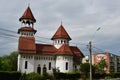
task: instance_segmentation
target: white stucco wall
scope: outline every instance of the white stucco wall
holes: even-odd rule
[[[34,61],[33,56],[23,55],[19,54],[18,59],[19,59],[18,62],[19,62],[18,65],[18,70],[23,73],[27,73],[34,72]],[[25,69],[25,61],[27,61],[27,69]]]
[[[73,70],[73,57],[71,56],[64,56],[66,55],[62,56],[64,55],[60,55],[56,57],[56,68],[59,68],[60,72],[72,72]],[[66,71],[66,63],[68,63],[68,69]]]
[[[58,68],[59,67],[60,72],[72,72],[73,70],[73,56],[59,55],[61,56],[46,55],[27,55],[21,54],[23,55],[19,54],[18,57],[18,71],[19,71],[23,73],[37,72],[38,65],[40,65],[41,69],[41,75],[43,71],[44,70],[42,70],[44,66],[45,65],[46,65],[47,71],[47,73],[53,73],[53,69],[52,71],[53,68]],[[28,62],[27,67],[27,69],[25,69],[25,61],[27,61]],[[68,64],[68,68],[66,71],[66,61]],[[49,71],[49,63],[51,63],[51,68]]]
[[[64,44],[68,44],[69,46],[69,41],[66,39],[54,39],[53,41],[53,45],[58,49]]]
[[[56,57],[52,56],[49,55],[50,56],[46,55],[41,55],[37,57],[39,57],[42,59],[35,59],[35,72],[37,72],[37,68],[39,64],[41,68],[41,75],[43,71],[44,70],[42,70],[44,66],[45,65],[46,65],[47,71],[48,73],[52,73],[52,68],[55,68],[55,62],[54,58]],[[51,69],[49,71],[49,63],[51,63]]]

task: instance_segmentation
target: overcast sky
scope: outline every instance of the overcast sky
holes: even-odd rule
[[[34,16],[36,19],[35,28],[37,31],[36,36],[40,37],[36,37],[37,43],[50,43],[51,45],[52,41],[50,39],[54,34],[60,25],[62,20],[62,23],[64,27],[72,39],[69,44],[76,46],[77,45],[84,54],[87,55],[89,54],[87,47],[89,41],[92,41],[93,49],[93,53],[98,52],[108,52],[119,55],[120,51],[120,0],[9,0],[0,0],[0,56],[4,55],[9,54],[14,51],[17,51],[18,47],[18,36],[17,31],[21,26],[21,22],[20,24],[19,19],[22,15],[29,4]],[[99,31],[96,30],[100,27]]]

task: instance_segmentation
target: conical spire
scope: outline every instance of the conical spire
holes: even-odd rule
[[[70,37],[64,28],[62,24],[61,24],[57,31],[56,32],[51,39],[51,40],[56,39],[60,39],[58,38],[65,39],[71,40],[71,38]]]
[[[35,23],[36,21],[36,19],[35,19],[29,6],[28,6],[21,18],[19,20],[21,21],[23,19],[30,19],[34,21]]]

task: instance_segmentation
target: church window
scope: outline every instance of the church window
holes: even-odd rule
[[[44,59],[45,61],[45,56]]]
[[[25,56],[22,57],[25,58]]]
[[[46,57],[46,61],[48,58],[49,57]]]
[[[51,62],[49,62],[49,70],[51,70]]]
[[[55,40],[55,45],[57,42],[57,40]]]
[[[57,58],[53,57],[53,61],[54,60]]]
[[[61,39],[61,44],[63,42]]]
[[[50,57],[50,60],[52,60],[52,57]]]
[[[77,66],[75,64],[75,69],[77,69]]]
[[[28,65],[28,61],[25,61],[25,69],[27,69]]]
[[[65,41],[64,42],[65,44]]]
[[[39,74],[41,74],[41,68],[40,63],[37,68],[38,75]]]
[[[29,60],[31,58],[29,55]]]
[[[58,39],[58,43],[59,45],[59,41]]]
[[[66,62],[66,70],[68,70],[68,62]]]
[[[43,57],[40,58],[43,59]]]
[[[47,59],[50,60],[50,57]]]

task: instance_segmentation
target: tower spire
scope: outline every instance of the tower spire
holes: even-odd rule
[[[29,19],[33,21],[34,22],[36,22],[36,19],[35,19],[29,6],[29,3],[28,6],[21,18],[18,20],[20,21],[24,19]]]
[[[21,35],[21,36],[32,37],[33,37],[36,32],[36,30],[34,28],[34,24],[36,21],[36,19],[35,19],[29,6],[29,3],[28,6],[24,13],[23,13],[22,17],[19,18],[19,22],[20,21],[22,25],[20,29],[18,29],[18,33],[22,34]]]
[[[63,22],[62,21],[61,19],[61,26]]]

